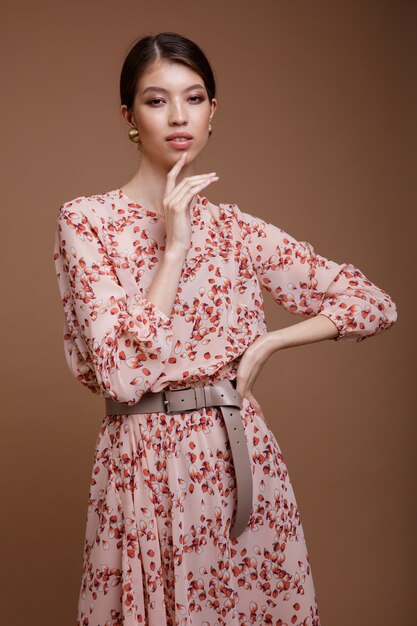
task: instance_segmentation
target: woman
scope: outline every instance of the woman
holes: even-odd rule
[[[195,174],[194,161],[209,140],[216,106],[214,78],[208,60],[197,45],[176,33],[163,33],[138,40],[125,58],[120,81],[121,113],[140,152],[139,168],[131,180],[121,187],[98,195],[78,197],[61,205],[57,222],[54,258],[65,315],[64,342],[68,366],[80,382],[105,399],[106,414],[97,439],[88,508],[82,579],[77,614],[77,626],[150,624],[208,626],[236,624],[320,624],[312,574],[298,508],[282,452],[251,390],[266,360],[277,350],[327,339],[360,341],[391,327],[398,314],[390,296],[366,278],[358,268],[321,257],[309,242],[299,241],[269,222],[240,210],[236,204],[212,204],[202,192],[220,178],[215,172]],[[260,285],[264,286],[284,309],[307,318],[295,325],[267,333]]]

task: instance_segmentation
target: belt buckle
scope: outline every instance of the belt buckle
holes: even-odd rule
[[[190,386],[188,387],[171,390],[162,389],[163,403],[165,407],[165,412],[171,414],[171,413],[182,412],[193,411],[198,404],[197,399],[197,394],[196,390],[194,386]],[[170,400],[168,395],[183,390],[187,390],[192,388],[194,392],[195,404],[189,408],[175,408],[171,409],[169,408]]]

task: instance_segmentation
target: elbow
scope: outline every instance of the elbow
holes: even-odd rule
[[[142,342],[134,344],[129,340],[122,346],[108,337],[93,347],[90,343],[88,348],[83,338],[79,335],[73,339],[68,333],[65,351],[69,368],[74,377],[86,386],[94,393],[117,402],[132,404],[138,402],[143,395],[149,391],[164,369],[171,352],[171,344],[168,336],[166,342],[157,346],[151,342]]]
[[[363,298],[354,298],[350,297],[348,302],[341,299],[334,300],[330,303],[324,304],[320,307],[320,312],[330,318],[335,324],[339,331],[338,335],[333,338],[334,341],[354,341],[358,342],[389,329],[393,326],[397,319],[398,315],[397,307],[395,303],[390,297],[378,300],[372,299],[365,304]]]
[[[172,330],[172,322],[169,320],[157,327],[152,327],[145,326],[137,328],[122,324],[116,333],[109,333],[92,352],[94,365],[98,382],[104,396],[112,399],[117,402],[133,404],[139,401],[144,394],[149,391],[164,369],[171,353],[173,335]]]
[[[344,331],[336,339],[347,338],[358,342],[383,332],[391,328],[397,320],[398,315],[397,308],[394,302],[390,299],[388,304],[386,300],[382,303],[380,302],[373,306],[368,304],[366,307],[354,306],[352,310],[351,315],[347,315]]]
[[[396,303],[390,298],[387,306],[385,306],[384,313],[384,323],[381,330],[385,330],[390,328],[394,325],[398,318],[398,311]]]
[[[398,316],[398,312],[397,305],[389,294],[381,290],[383,296],[376,299],[371,299],[371,303],[374,307],[373,316],[376,328],[376,332],[381,332],[392,327],[397,320]]]
[[[95,363],[96,378],[101,390],[101,395],[117,402],[123,403],[134,404],[140,400],[142,396],[150,390],[155,382],[163,371],[169,357],[167,345],[167,349],[151,356],[146,355],[142,352],[133,356],[127,357],[124,352],[117,353],[117,359],[108,354],[106,359]]]
[[[100,316],[96,304],[86,311],[70,307],[65,318],[65,337],[67,345],[67,360],[73,375],[95,393],[118,402],[134,404],[151,388],[162,372],[171,354],[173,338],[172,319],[157,311],[151,302],[145,308],[140,304],[142,300],[138,296],[139,304],[131,304],[131,311],[127,311],[122,299],[116,301],[113,296],[106,301],[108,305]]]
[[[390,303],[390,304],[387,311],[387,316],[390,327],[397,321],[398,315],[398,310],[397,305],[391,298]]]
[[[109,376],[105,376],[99,381],[100,393],[104,398],[110,398],[116,402],[123,403],[130,405],[137,403],[145,393],[149,391],[153,384],[159,376],[159,371],[154,371],[145,375],[139,374],[131,378],[119,374],[119,373]]]

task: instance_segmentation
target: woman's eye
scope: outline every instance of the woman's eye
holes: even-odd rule
[[[156,98],[149,101],[148,100],[148,104],[153,105],[151,104],[162,102],[164,101],[160,98]],[[191,96],[190,99],[197,99],[197,101],[203,101],[204,99],[203,97],[199,96]],[[195,103],[195,100],[194,101]]]

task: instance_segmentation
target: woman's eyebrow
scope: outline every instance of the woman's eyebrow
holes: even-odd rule
[[[150,91],[156,91],[160,92],[169,93],[169,91],[161,87],[154,86],[150,86],[143,90],[142,95]],[[203,85],[199,84],[194,84],[184,89],[184,93],[185,92],[198,88],[204,88]]]

